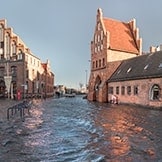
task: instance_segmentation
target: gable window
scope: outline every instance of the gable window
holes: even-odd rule
[[[152,86],[151,90],[151,94],[150,99],[153,100],[159,100],[160,94],[160,87],[156,84]]]
[[[99,59],[99,67],[101,67],[101,59]]]
[[[6,49],[6,58],[9,59],[10,59],[10,37],[9,33],[6,33],[6,41],[5,39],[6,46],[5,51]]]

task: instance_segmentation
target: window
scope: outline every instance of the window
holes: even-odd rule
[[[15,55],[16,53],[16,42],[14,40],[12,43],[12,50],[11,48],[12,52],[12,55]]]
[[[5,67],[4,69],[4,67],[0,67],[0,76],[4,76]]]
[[[95,36],[95,43],[97,43],[97,33]]]
[[[99,61],[99,67],[101,67],[101,58]]]
[[[93,67],[91,68],[95,68],[95,61],[93,61]]]
[[[101,40],[103,40],[103,31],[101,31]]]
[[[97,47],[95,47],[95,53],[97,53]]]
[[[108,92],[110,93],[108,94],[113,94],[113,87],[109,87]]]
[[[162,63],[160,63],[159,66],[159,68],[162,68]]]
[[[18,60],[22,60],[22,53],[19,53],[18,56]]]
[[[127,89],[127,94],[130,95],[131,95],[131,86],[128,86]]]
[[[96,68],[98,68],[98,61],[96,59]]]
[[[151,95],[150,99],[153,100],[159,100],[160,94],[160,90],[159,86],[155,84],[154,86],[153,84],[151,91]]]
[[[97,26],[98,30],[100,30],[101,24],[99,22]]]
[[[138,95],[138,86],[134,86],[134,95]]]
[[[149,65],[148,63],[144,68],[144,70],[148,70],[147,69]]]
[[[32,72],[32,76],[34,79],[35,75],[35,72],[33,68]]]
[[[101,44],[101,50],[103,50],[103,44]]]
[[[119,86],[117,86],[116,89],[116,94],[119,94]]]
[[[124,95],[125,93],[125,87],[123,85],[121,88],[121,94]]]
[[[105,66],[105,59],[103,57],[102,65]]]
[[[26,78],[30,77],[29,76],[29,70],[26,70]]]
[[[16,66],[12,66],[11,69],[11,73],[14,75],[16,75],[17,71],[17,67]]]
[[[127,71],[128,74],[132,69],[131,66]]]
[[[98,35],[98,42],[100,42],[100,35]]]

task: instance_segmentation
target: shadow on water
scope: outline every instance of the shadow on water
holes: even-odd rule
[[[19,120],[11,121],[5,123],[1,122],[0,125],[0,142],[0,161],[15,162],[38,162],[92,162],[104,162],[108,161],[113,162],[119,161],[121,162],[158,161],[162,160],[162,129],[161,125],[162,121],[162,111],[158,111],[125,105],[110,105],[106,103],[101,103],[89,102],[81,97],[76,97],[72,98],[62,98],[42,100],[35,100],[30,112],[30,116],[26,117],[24,122]]]

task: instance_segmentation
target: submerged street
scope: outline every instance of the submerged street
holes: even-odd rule
[[[30,115],[27,115],[24,122],[18,118],[3,122],[0,122],[0,161],[13,162],[89,162],[143,162],[147,161],[158,162],[162,161],[162,111],[155,110],[123,105],[110,105],[106,103],[104,104],[92,102],[82,99],[82,96],[78,96],[73,98],[62,98],[42,100],[35,100],[30,111]]]

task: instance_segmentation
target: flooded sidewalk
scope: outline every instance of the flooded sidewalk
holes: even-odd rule
[[[2,122],[6,120],[7,120],[7,110],[8,108],[18,104],[23,101],[12,100],[10,99],[0,99],[0,122]]]

